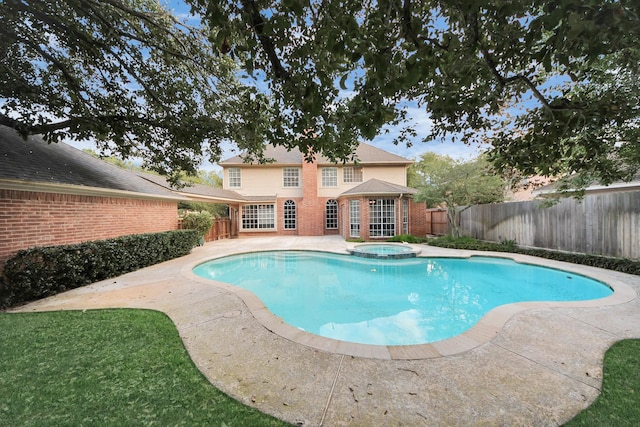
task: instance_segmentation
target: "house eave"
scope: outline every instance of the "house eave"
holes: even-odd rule
[[[418,192],[403,192],[397,191],[399,192],[366,192],[344,193],[340,194],[339,198],[360,197],[402,197],[407,196],[412,197]]]
[[[82,186],[69,184],[51,183],[29,181],[9,179],[0,179],[0,189],[34,192],[55,193],[74,195],[104,197],[125,198],[147,200],[159,200],[175,202],[189,200],[185,196],[169,194],[163,195],[135,192],[97,187]]]
[[[232,198],[211,196],[193,193],[179,192],[184,196],[188,198],[189,200],[207,202],[212,203],[233,204],[237,204],[245,202],[247,200],[244,198]]]

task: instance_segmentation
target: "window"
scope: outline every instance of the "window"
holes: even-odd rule
[[[349,203],[350,232],[350,237],[360,237],[360,200],[350,200]]]
[[[229,168],[228,175],[228,180],[229,188],[240,188],[241,186],[241,169],[239,168]]]
[[[242,228],[247,230],[256,229],[260,230],[269,229],[275,229],[275,209],[273,204],[256,204],[252,205],[246,205],[242,206],[242,212],[241,216],[242,220]]]
[[[287,230],[296,229],[296,207],[295,202],[291,200],[284,201],[283,215],[284,213],[284,229]]]
[[[333,167],[329,167],[327,168],[322,168],[322,187],[337,187],[337,168]]]
[[[299,187],[299,168],[283,168],[283,187]]]
[[[336,200],[332,199],[326,202],[326,208],[325,223],[326,229],[338,229],[338,205]]]
[[[395,203],[394,199],[371,199],[369,202],[369,215],[370,219],[369,226],[369,231],[370,237],[393,237],[395,234]]]
[[[363,178],[362,169],[361,167],[344,167],[343,170],[343,182],[348,183],[355,183],[362,182]]]
[[[403,229],[402,233],[405,234],[409,234],[409,200],[407,199],[403,199],[403,216],[402,229]]]

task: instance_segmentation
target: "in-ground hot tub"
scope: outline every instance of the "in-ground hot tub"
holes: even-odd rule
[[[417,257],[416,256],[422,251],[407,244],[381,243],[373,243],[369,244],[362,244],[356,246],[348,251],[353,255],[365,258],[382,259],[400,259]]]

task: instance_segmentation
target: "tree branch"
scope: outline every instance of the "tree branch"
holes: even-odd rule
[[[56,122],[28,125],[18,120],[0,114],[0,124],[11,128],[17,131],[24,137],[31,135],[48,134],[61,130],[75,128],[82,124],[95,123],[125,122],[142,124],[155,128],[165,128],[168,126],[161,121],[151,119],[147,117],[114,114],[116,115],[100,115],[88,117],[75,117]]]
[[[241,2],[244,10],[248,12],[251,19],[250,23],[264,49],[271,64],[274,70],[274,73],[277,78],[285,81],[289,81],[291,77],[289,72],[283,66],[279,58],[272,40],[263,33],[265,24],[265,21],[260,12],[254,0],[242,0]]]
[[[76,8],[87,16],[94,16],[101,22],[104,27],[115,31],[121,38],[134,40],[145,44],[177,58],[195,62],[194,58],[188,55],[166,47],[158,43],[155,43],[153,39],[146,38],[133,33],[123,31],[119,28],[114,28],[110,19],[104,16],[99,7],[101,3],[90,2],[86,2],[87,10],[79,5]],[[184,52],[189,52],[190,50],[175,33],[151,20],[147,15],[125,7],[118,2],[108,1],[104,2],[147,23],[152,27],[161,31],[179,44],[182,48]],[[176,24],[182,24],[171,16],[166,16]]]
[[[484,62],[489,70],[494,76],[500,86],[501,89],[510,84],[517,82],[522,82],[529,88],[537,99],[541,102],[543,106],[550,110],[567,109],[563,107],[563,108],[552,107],[546,97],[541,93],[533,82],[526,76],[520,74],[508,77],[501,75],[497,68],[497,63],[489,51],[480,38],[480,30],[476,12],[469,14],[469,29],[471,30],[472,40],[471,42],[477,46],[482,54]]]
[[[424,46],[426,41],[442,50],[447,50],[447,47],[434,39],[421,37],[416,34],[411,23],[412,9],[412,5],[411,0],[404,0],[403,6],[402,23],[403,30],[405,39],[406,39],[413,43],[415,47],[419,49]]]

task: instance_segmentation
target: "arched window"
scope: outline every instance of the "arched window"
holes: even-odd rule
[[[284,229],[287,230],[296,229],[296,206],[295,202],[291,200],[288,200],[284,202],[283,212],[284,218]]]
[[[325,217],[325,225],[326,229],[338,229],[338,205],[336,200],[331,199],[326,202]]]

